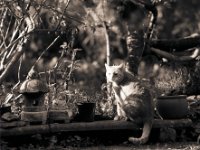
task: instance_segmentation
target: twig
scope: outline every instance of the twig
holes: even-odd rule
[[[6,41],[4,36],[2,28],[4,27],[3,24],[6,18],[8,11],[8,9],[6,9],[3,14],[2,17],[1,24],[0,25],[0,29],[2,40],[3,40],[1,46],[0,47],[5,46],[6,48],[6,42],[4,41]]]
[[[151,13],[148,15],[150,15],[150,19],[147,32],[147,36],[146,39],[149,40],[152,38],[154,28],[156,24],[157,19],[157,15],[158,13],[156,7],[153,5],[151,9]]]
[[[23,45],[19,45],[18,48],[17,52],[15,54],[10,61],[6,67],[6,68],[2,73],[0,76],[0,84],[2,84],[2,83],[9,72],[10,70],[20,57],[23,53],[23,50],[24,46]]]
[[[6,9],[2,11],[2,15],[0,27],[0,30],[2,30],[3,26],[4,28],[3,24],[5,20],[7,12],[8,12],[8,11],[7,7]]]
[[[6,58],[8,59],[13,53],[13,52],[16,48],[17,44],[16,42],[11,48],[9,52],[8,52],[8,48],[7,50],[8,54],[7,54]],[[21,41],[22,43],[22,40]]]
[[[7,39],[8,41],[7,35],[8,37],[8,32],[11,32],[9,30],[12,23],[13,17],[12,15],[8,25],[5,35],[3,35],[2,31],[4,30],[0,29],[2,34],[2,37],[3,41],[0,47],[1,48],[2,48],[4,44],[6,50],[7,45],[6,47],[5,39]],[[5,18],[3,17],[2,16],[1,27],[2,29],[3,23]],[[6,12],[8,12],[8,9],[6,9]],[[3,14],[5,15],[5,13]],[[5,16],[5,17],[6,17],[7,16]],[[16,23],[16,22],[15,21],[15,23]],[[2,52],[1,53],[2,55]]]
[[[96,15],[99,19],[100,21],[101,19],[104,28],[104,32],[106,41],[106,62],[109,67],[111,65],[111,62],[110,57],[111,59],[110,55],[111,57],[110,50],[110,42],[108,32],[108,28],[105,21],[105,7],[104,4],[107,3],[106,0],[102,0],[101,4],[103,12],[102,11],[103,15],[103,19],[104,19],[103,21],[96,13]]]
[[[64,18],[64,14],[66,11],[67,7],[68,7],[71,0],[68,0],[66,5],[63,11],[62,15],[56,28],[57,31],[60,26],[60,24],[63,18]]]
[[[103,23],[104,31],[106,42],[106,62],[109,67],[111,64],[111,58],[110,43],[108,31],[108,28],[105,21],[105,14],[105,10],[104,5],[106,2],[106,0],[103,0],[102,3],[103,16],[104,18],[103,18],[104,20],[102,21]],[[110,99],[111,99],[112,93],[112,84],[108,83],[108,79],[107,81],[107,98]]]
[[[200,44],[200,35],[195,35],[197,36],[192,36],[176,39],[153,39],[150,41],[149,42],[150,46],[156,48],[161,49],[166,51],[170,51],[174,50],[179,51],[185,51],[187,49],[199,46]]]
[[[13,45],[14,45],[20,41],[20,40],[25,39],[27,39],[24,37],[29,36],[29,34],[33,32],[33,28],[32,30],[31,28],[33,27],[29,27],[30,30],[31,29],[30,31],[28,32],[27,33],[28,29],[28,28],[26,28],[24,30],[18,37],[18,38],[14,40],[15,35],[18,33],[18,28],[14,31],[17,31],[13,33],[15,34],[13,35],[9,44],[1,53],[0,55],[2,55],[4,52],[13,47]],[[19,28],[21,23],[18,25]],[[15,41],[12,41],[13,40]]]
[[[158,12],[156,6],[154,2],[151,2],[147,3],[146,1],[140,0],[129,0],[133,3],[143,8],[144,8],[150,12],[152,12],[148,15],[150,16],[149,24],[147,30],[147,32],[144,38],[145,38],[146,42],[145,40],[144,50],[142,51],[145,51],[147,47],[147,42],[152,38],[153,30],[155,26],[157,20],[157,16]]]
[[[19,27],[20,28],[22,23],[22,19],[20,19],[18,23],[17,27],[15,27],[15,31],[14,29],[10,42],[11,43],[12,43],[15,37],[19,31]],[[14,23],[17,24],[17,21]]]
[[[110,42],[107,28],[106,24],[103,20],[104,32],[105,32],[106,46],[106,61],[107,65],[109,65],[110,67],[111,63],[111,59],[110,46]]]
[[[1,72],[4,68],[4,61],[6,60],[7,50],[4,54],[2,59],[0,63],[0,70]]]
[[[153,13],[155,10],[154,11],[155,7],[155,6],[153,2],[149,2],[142,0],[129,0],[136,5],[146,9],[149,11],[151,11]]]
[[[58,89],[57,82],[57,70],[61,61],[61,59],[62,59],[64,55],[65,49],[64,49],[61,54],[61,55],[57,61],[57,62],[52,70],[49,69],[49,77],[52,71],[53,75],[54,81],[53,85],[55,93],[54,91],[54,97],[52,98],[57,99],[57,93]]]
[[[18,71],[18,81],[21,82],[20,75],[22,63],[23,58],[23,54],[20,59],[20,61]]]
[[[63,48],[63,51],[62,51],[60,56],[57,61],[57,62],[52,70],[55,71],[53,70],[57,70],[62,59],[66,50],[66,48]]]
[[[3,9],[2,8],[0,16],[1,24],[3,24],[3,22],[1,21],[3,21],[2,17],[3,19],[3,15],[4,13],[5,7],[2,7]],[[0,26],[1,31],[2,29],[2,27],[4,26]]]
[[[34,31],[31,30],[30,32],[27,32],[28,29],[26,29],[19,35],[20,36],[16,39],[6,47],[6,50],[10,49],[12,46],[18,42],[23,38],[27,36]]]
[[[0,31],[2,39],[2,43],[0,47],[2,48],[3,46],[6,47],[6,41],[5,43],[6,40],[3,34],[3,31],[1,29]]]
[[[72,61],[70,68],[67,78],[67,86],[69,81],[70,81],[72,73],[74,69],[75,62],[75,58],[77,51],[80,51],[80,49],[74,49],[72,54],[71,63]]]
[[[4,39],[7,39],[8,33],[11,25],[12,19],[13,21],[13,16],[11,16],[7,29],[4,37],[6,38]]]
[[[35,19],[38,15],[39,17],[40,10],[41,12],[42,5],[44,5],[47,0],[43,0],[41,3],[41,6],[40,4],[38,9],[36,9],[34,6],[35,10],[37,10],[35,13],[34,15],[33,13],[33,19]],[[34,2],[34,1],[33,0],[33,2]]]
[[[41,58],[49,49],[60,37],[61,36],[57,36],[50,44],[40,55],[33,65],[29,71],[30,72],[33,68],[34,70],[35,65],[38,63]],[[28,76],[27,75],[27,77],[28,77]]]
[[[20,74],[22,64],[23,56],[23,54],[20,59],[20,61],[18,69],[18,82],[13,86],[12,91],[21,83]]]
[[[80,20],[80,19],[73,16],[71,16],[68,14],[62,17],[65,19],[68,18],[73,20],[81,24],[84,24],[85,26],[85,23],[81,21]],[[62,16],[63,12],[60,11],[55,9],[54,7],[53,9],[53,7],[42,4],[40,6],[44,7],[43,8],[51,10],[57,13],[57,14],[61,14]],[[34,1],[33,2],[34,4]]]
[[[23,36],[23,39],[18,44],[16,52],[13,57],[12,57],[10,61],[7,65],[5,69],[0,76],[0,85],[4,80],[6,76],[7,76],[11,69],[19,59],[23,53],[24,51],[25,43],[26,45],[29,38],[29,35],[25,36]],[[33,31],[35,28],[34,22],[32,18],[27,14],[24,15],[24,17],[21,13],[20,16],[21,14],[26,24],[26,26],[27,30],[24,30],[23,34],[25,33],[29,33]],[[23,9],[18,6],[18,9],[22,10]]]

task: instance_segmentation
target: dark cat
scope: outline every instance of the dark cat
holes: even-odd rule
[[[138,124],[139,125],[143,125],[143,131],[141,137],[139,138],[129,137],[129,141],[135,144],[143,144],[147,142],[148,141],[152,126],[153,120],[153,102],[152,97],[150,91],[143,86],[140,80],[139,80],[135,77],[130,72],[126,70],[125,66],[123,64],[118,66],[109,66],[105,63],[106,70],[106,74],[108,82],[111,82],[114,91],[115,97],[117,104],[117,116],[113,119],[115,120],[128,119]]]

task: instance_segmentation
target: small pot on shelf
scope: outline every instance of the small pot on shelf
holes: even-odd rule
[[[188,105],[186,97],[186,95],[177,95],[175,96],[161,96],[157,98],[157,100],[156,107],[159,114],[163,119],[182,119],[186,117],[188,113]]]
[[[95,102],[79,102],[81,103],[77,103],[78,110],[78,114],[76,120],[82,122],[90,122],[94,121],[95,112],[95,108],[96,104]]]
[[[52,109],[50,110],[49,110],[48,114],[48,118],[50,123],[69,123],[70,121],[70,117],[69,113],[70,114],[69,110],[65,109],[60,109],[62,110],[58,109],[60,110],[56,109]]]

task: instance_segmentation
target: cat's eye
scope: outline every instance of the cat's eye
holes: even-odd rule
[[[113,75],[116,76],[119,74],[115,72],[114,71]]]

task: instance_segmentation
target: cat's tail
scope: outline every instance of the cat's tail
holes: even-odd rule
[[[144,144],[148,141],[149,137],[152,127],[153,121],[148,121],[144,123],[142,134],[140,138],[129,137],[129,141],[133,143],[134,144]]]

